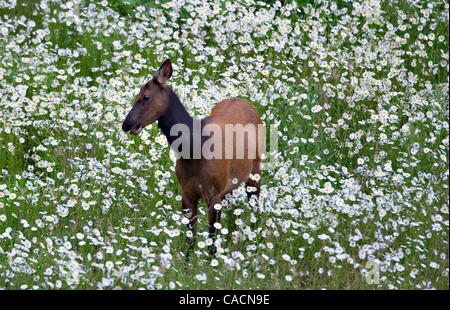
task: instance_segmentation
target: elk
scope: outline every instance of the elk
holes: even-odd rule
[[[220,221],[221,212],[218,206],[226,194],[239,187],[242,182],[254,190],[246,193],[250,199],[252,194],[259,195],[261,182],[261,156],[265,141],[265,136],[261,120],[255,108],[245,100],[236,98],[224,100],[216,104],[209,116],[197,121],[189,115],[178,97],[173,90],[165,84],[172,75],[172,64],[168,58],[156,72],[152,79],[142,86],[133,106],[124,121],[122,127],[123,131],[136,135],[140,133],[143,128],[156,121],[161,130],[174,150],[179,154],[184,150],[186,154],[176,160],[175,172],[182,189],[182,208],[185,215],[189,220],[188,229],[192,232],[190,241],[195,240],[195,228],[197,221],[198,200],[202,198],[208,208],[209,232],[210,238],[214,238],[216,228],[214,224]],[[233,131],[231,139],[219,134],[227,131],[227,126],[241,126],[253,125],[257,130],[256,135],[251,135],[249,131],[240,141],[237,137],[237,132]],[[219,142],[213,145],[218,156],[208,157],[202,153],[195,158],[195,142],[204,147],[210,137],[216,137]],[[179,147],[174,147],[176,140],[182,136],[178,133],[174,133],[173,127],[181,124],[189,129],[189,135],[183,141]],[[238,156],[237,151],[238,147],[244,150],[244,156]],[[215,126],[218,130],[204,131],[208,127]],[[201,128],[200,132],[195,130],[196,123]],[[226,153],[230,148],[235,151]],[[249,146],[256,144],[256,149]]]

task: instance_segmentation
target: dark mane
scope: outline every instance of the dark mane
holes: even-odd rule
[[[181,123],[187,125],[192,134],[193,123],[193,119],[186,110],[179,98],[173,90],[168,87],[167,86],[168,94],[169,107],[166,112],[158,121],[158,125],[166,137],[170,145],[171,143],[180,136],[170,136],[170,131],[173,125]]]

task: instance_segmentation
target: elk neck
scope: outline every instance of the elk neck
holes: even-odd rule
[[[161,130],[166,137],[170,146],[173,141],[177,139],[181,134],[181,132],[174,136],[169,134],[173,125],[180,124],[184,124],[189,128],[190,144],[192,144],[193,138],[193,125],[194,119],[189,114],[174,91],[169,88],[169,94],[168,98],[169,104],[167,111],[158,120],[158,125]]]

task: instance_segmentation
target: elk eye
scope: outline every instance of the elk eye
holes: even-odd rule
[[[150,99],[149,98],[149,96],[148,95],[144,95],[143,99],[146,100]]]

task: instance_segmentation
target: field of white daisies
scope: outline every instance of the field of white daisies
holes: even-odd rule
[[[449,6],[447,1],[345,1],[212,1],[188,0],[158,1],[130,0],[126,1],[0,0],[0,289],[449,289],[449,92]],[[168,83],[192,115],[206,116],[218,101],[231,97],[245,98],[256,107],[267,127],[276,126],[278,137],[275,167],[263,172],[260,198],[247,201],[244,185],[222,203],[223,216],[216,241],[208,239],[206,206],[200,203],[196,245],[186,260],[186,220],[181,211],[181,191],[174,172],[174,157],[156,122],[136,137],[122,132],[121,125],[139,90],[167,57],[173,62],[174,74]],[[211,243],[216,249],[215,255],[208,254]]]

